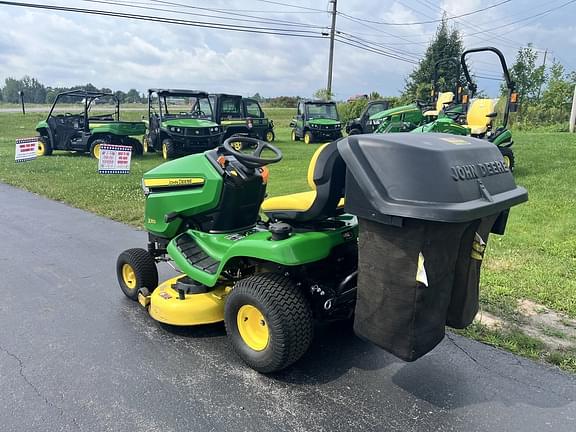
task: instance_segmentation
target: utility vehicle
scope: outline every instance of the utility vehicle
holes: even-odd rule
[[[81,152],[89,152],[94,158],[100,158],[100,144],[118,144],[132,147],[133,154],[141,156],[143,149],[142,143],[134,137],[145,135],[145,125],[141,122],[132,122],[120,121],[120,103],[115,94],[95,91],[76,90],[59,93],[56,97],[46,119],[36,124],[36,130],[39,135],[37,152],[39,156],[51,155],[54,150],[63,150]],[[91,111],[95,104],[103,101],[115,104],[113,113],[93,115]],[[81,102],[82,110],[74,113],[68,112],[62,113],[56,108],[60,105],[77,104]]]
[[[257,100],[236,95],[219,93],[217,94],[210,94],[210,99],[215,111],[215,120],[223,129],[223,139],[227,139],[231,136],[236,135],[246,136],[263,140],[269,142],[273,142],[275,138],[273,121],[267,118],[260,105]],[[232,141],[232,146],[241,151],[243,141]]]
[[[221,143],[222,129],[214,120],[214,111],[207,92],[192,90],[158,89],[148,89],[148,110],[147,131],[144,144],[145,151],[152,152],[159,150],[164,160],[187,154],[202,152],[208,149],[214,148]]]
[[[383,111],[388,110],[389,106],[389,101],[383,100],[374,100],[368,102],[368,103],[358,118],[353,119],[348,122],[345,129],[347,134],[351,135],[367,133],[371,133],[380,125],[373,118],[375,115]]]
[[[296,116],[291,120],[290,127],[292,128],[291,137],[292,141],[298,141],[303,138],[304,143],[309,144],[314,142],[335,140],[342,137],[342,127],[335,102],[316,100],[317,101],[303,100],[298,103]]]
[[[354,318],[355,332],[407,361],[417,360],[442,340],[446,324],[460,329],[471,323],[478,309],[478,284],[482,259],[490,231],[503,235],[510,207],[528,199],[525,190],[516,186],[497,149],[473,138],[430,133],[424,140],[417,134],[354,135],[319,147],[310,161],[307,178],[311,191],[265,199],[269,173],[267,165],[281,161],[281,151],[269,143],[244,136],[228,138],[221,147],[165,163],[144,174],[142,185],[146,196],[144,222],[148,235],[148,249],[128,249],[118,256],[116,270],[120,288],[128,298],[138,301],[154,320],[179,327],[224,322],[232,347],[247,365],[263,373],[275,372],[297,361],[307,350],[312,341],[314,322]],[[182,274],[158,284],[157,262],[170,261]],[[236,150],[230,144],[241,139],[250,153]],[[260,212],[266,213],[267,221],[260,218]]]

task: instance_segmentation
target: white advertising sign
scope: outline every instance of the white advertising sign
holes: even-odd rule
[[[24,138],[16,139],[15,162],[23,162],[32,160],[37,158],[37,137],[33,138]]]
[[[100,147],[100,154],[98,168],[98,172],[101,174],[129,174],[131,161],[132,148],[129,146],[102,144]]]

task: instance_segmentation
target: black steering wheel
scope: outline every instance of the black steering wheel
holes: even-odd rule
[[[267,142],[253,138],[242,136],[231,136],[223,142],[223,147],[226,151],[228,153],[233,156],[247,167],[252,168],[256,168],[279,162],[282,158],[282,152],[276,147]],[[255,147],[252,153],[250,154],[235,150],[231,145],[232,142],[237,142],[246,143],[245,147]],[[264,158],[260,156],[265,148],[273,152],[275,156],[268,158]]]
[[[447,110],[449,111],[444,111],[444,114],[451,119],[455,121],[458,121],[461,117],[465,115],[464,113],[457,111],[453,111]]]
[[[205,117],[206,115],[204,111],[200,110],[197,110],[191,113],[194,116],[201,116]]]

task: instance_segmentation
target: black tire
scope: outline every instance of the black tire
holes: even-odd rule
[[[310,144],[314,143],[314,137],[312,133],[313,132],[307,131],[304,134],[304,142],[308,144]]]
[[[270,143],[274,141],[275,139],[275,135],[273,130],[268,130],[264,135],[264,139],[265,141]]]
[[[91,142],[89,150],[91,156],[96,159],[99,159],[100,153],[100,145],[105,144],[110,144],[110,140],[100,139],[96,139]]]
[[[120,254],[117,260],[116,269],[117,277],[121,288],[124,294],[129,298],[133,300],[138,300],[138,291],[142,288],[147,288],[150,293],[158,286],[158,274],[156,264],[153,258],[146,250],[139,248],[134,248],[126,250]],[[130,279],[126,278],[125,269],[125,264],[131,268],[133,275]]]
[[[512,171],[514,170],[515,163],[515,159],[514,154],[512,148],[508,147],[499,147],[499,149],[504,159],[504,161],[507,167]]]
[[[225,307],[225,324],[228,336],[236,353],[253,369],[262,373],[270,373],[286,368],[301,358],[308,349],[312,341],[313,329],[313,320],[311,308],[307,299],[294,282],[278,273],[262,273],[242,280],[237,283],[227,299]],[[267,328],[269,337],[265,348],[258,350],[251,348],[245,341],[241,335],[238,326],[238,314],[243,306],[253,306],[264,316],[264,324]]]
[[[296,133],[295,129],[293,129],[291,133],[291,140],[294,141],[300,141],[300,139]]]
[[[39,146],[37,152],[37,156],[48,156],[52,155],[53,149],[50,142],[48,138],[43,136],[39,136],[37,139]]]
[[[136,156],[140,156],[143,154],[144,150],[142,143],[138,140],[134,138],[129,137],[124,140],[126,145],[132,147],[132,154]]]
[[[355,128],[351,129],[348,133],[349,137],[351,135],[355,135],[362,134],[362,132],[361,130],[357,128]]]
[[[143,153],[152,153],[156,152],[156,151],[152,144],[148,135],[145,135],[143,139]]]
[[[162,142],[161,147],[163,160],[164,159],[166,160],[175,158],[177,156],[177,152],[176,147],[171,139],[167,138],[165,138]]]

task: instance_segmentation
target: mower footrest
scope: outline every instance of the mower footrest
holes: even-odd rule
[[[191,265],[201,270],[214,275],[218,269],[220,262],[214,259],[204,252],[190,235],[185,233],[175,240],[178,249]]]

